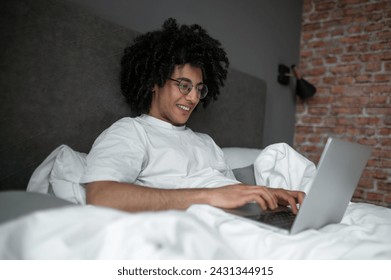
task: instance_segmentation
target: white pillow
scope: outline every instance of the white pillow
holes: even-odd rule
[[[245,167],[253,164],[255,160],[258,156],[262,150],[260,149],[251,148],[233,147],[225,147],[223,148],[222,148],[226,160],[231,169],[235,169]]]
[[[74,151],[69,147],[65,145],[61,145],[50,154],[37,168],[32,175],[27,188],[27,191],[32,192],[47,193],[71,202],[77,204],[85,204],[85,190],[83,186],[79,184],[79,181],[84,172],[86,164],[86,154]]]

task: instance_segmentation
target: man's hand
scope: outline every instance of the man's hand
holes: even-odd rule
[[[288,190],[280,188],[268,188],[269,190],[270,191],[274,194],[278,201],[278,205],[286,206],[290,205],[293,213],[297,214],[298,211],[297,204],[301,205],[303,202],[305,195],[305,193],[301,191],[296,191]]]
[[[208,204],[222,208],[234,208],[242,206],[250,202],[256,202],[263,210],[272,209],[270,210],[276,209],[278,205],[291,206],[292,211],[296,214],[298,211],[297,204],[302,204],[305,194],[306,193],[299,191],[292,191],[279,188],[278,189],[270,188],[264,186],[260,186],[237,184],[239,185],[231,185],[218,188],[208,189],[209,193],[209,197]]]

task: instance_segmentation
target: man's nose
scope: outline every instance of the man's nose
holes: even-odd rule
[[[198,103],[199,99],[199,93],[198,95],[197,91],[195,87],[193,87],[190,92],[186,95],[186,99],[190,101],[195,104]]]

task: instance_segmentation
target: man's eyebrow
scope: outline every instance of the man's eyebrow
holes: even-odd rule
[[[180,80],[184,80],[192,82],[191,79],[190,79],[186,77],[179,77],[175,79]]]
[[[174,79],[179,80],[183,80],[191,82],[191,83],[196,85],[200,84],[204,84],[204,82],[202,81],[198,83],[192,83],[194,82],[190,79],[186,77],[179,77]]]

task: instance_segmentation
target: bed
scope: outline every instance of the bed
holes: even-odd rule
[[[364,203],[350,203],[341,223],[329,225],[318,230],[308,230],[292,236],[268,230],[230,215],[220,209],[205,205],[193,205],[185,211],[172,211],[128,213],[108,208],[85,205],[83,189],[77,182],[78,173],[82,172],[84,158],[96,137],[115,120],[131,114],[121,96],[118,83],[119,61],[124,47],[138,33],[99,18],[69,1],[51,0],[1,1],[0,14],[2,31],[0,81],[4,99],[1,105],[1,129],[3,133],[0,139],[0,259],[219,259],[391,259],[391,209]],[[248,183],[255,183],[255,162],[262,156],[280,153],[284,146],[263,147],[262,139],[266,89],[266,82],[231,68],[227,83],[218,102],[212,104],[213,110],[198,109],[188,125],[195,130],[210,134],[223,149],[227,160],[239,180]],[[308,160],[300,167],[297,160],[292,160],[291,171],[284,167],[280,176],[288,177],[292,171],[301,180],[317,170]],[[283,160],[270,161],[269,167],[276,170],[283,167]],[[291,179],[288,188],[296,184]]]

